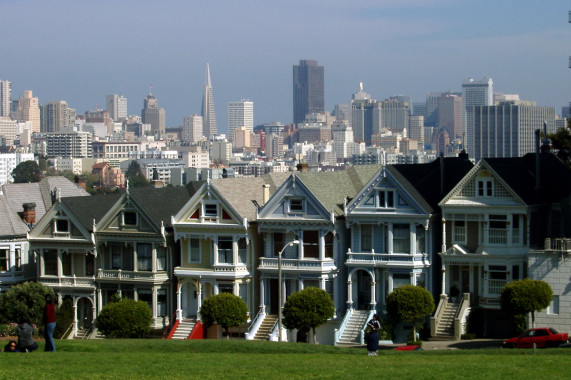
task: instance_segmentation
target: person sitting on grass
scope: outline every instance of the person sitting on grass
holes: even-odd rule
[[[22,317],[18,326],[18,347],[21,352],[31,352],[38,349],[38,344],[33,339],[34,328],[31,324],[28,316]]]
[[[19,352],[19,350],[17,348],[17,344],[15,340],[10,340],[8,344],[4,347],[3,352]]]

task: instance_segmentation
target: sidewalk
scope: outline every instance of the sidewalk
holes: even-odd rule
[[[469,349],[495,349],[501,347],[503,340],[501,339],[476,339],[472,340],[450,341],[422,341],[422,350],[446,350]],[[382,345],[378,347],[382,350],[393,349],[396,347],[401,346],[404,344]]]

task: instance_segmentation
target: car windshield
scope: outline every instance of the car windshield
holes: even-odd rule
[[[549,328],[550,333],[553,334],[558,334],[558,333],[555,329],[551,328]]]

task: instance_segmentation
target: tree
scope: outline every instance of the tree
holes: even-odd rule
[[[435,307],[434,299],[428,290],[420,286],[404,285],[394,290],[387,298],[387,311],[390,317],[396,321],[402,322],[413,323],[413,339],[416,343],[416,322],[430,314],[434,311]]]
[[[112,302],[103,307],[99,315],[96,320],[96,326],[104,335],[119,338],[134,338],[141,337],[150,330],[152,319],[152,312],[148,304],[144,301],[137,301],[130,299],[123,299],[118,302]]]
[[[324,290],[314,287],[308,287],[298,292],[294,293],[288,297],[284,305],[282,314],[284,326],[288,329],[297,329],[299,330],[311,328],[313,332],[313,341],[316,345],[316,328],[327,322],[327,320],[333,317],[335,313],[335,307],[330,295]]]
[[[5,292],[0,294],[0,323],[14,322],[18,323],[22,317],[26,316],[30,319],[32,323],[37,325],[38,327],[42,326],[43,318],[43,312],[45,305],[45,295],[51,295],[55,299],[53,290],[50,288],[38,282],[25,282],[20,284],[15,285]]]
[[[535,311],[539,311],[548,307],[553,298],[553,292],[549,284],[544,281],[527,279],[512,281],[503,287],[501,297],[501,306],[504,311],[513,314],[526,314],[531,313],[532,319],[532,327],[535,327]]]
[[[13,170],[11,174],[15,183],[33,183],[38,182],[42,179],[40,170],[38,164],[34,161],[24,161],[17,165]]]
[[[568,128],[561,128],[555,133],[548,136],[551,141],[552,141],[553,147],[556,152],[557,157],[564,163],[569,167],[571,167],[571,133],[568,126]]]
[[[201,322],[207,327],[211,327],[214,323],[218,323],[226,331],[227,339],[229,339],[229,328],[239,326],[247,322],[248,310],[244,301],[239,297],[229,293],[222,293],[206,298],[200,310]]]
[[[125,177],[129,182],[129,187],[145,187],[150,185],[149,181],[148,181],[143,173],[139,163],[134,159],[129,165],[125,175]]]

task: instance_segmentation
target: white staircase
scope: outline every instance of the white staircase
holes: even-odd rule
[[[196,319],[185,319],[181,321],[180,321],[171,339],[187,339],[192,331],[196,323]]]
[[[369,311],[365,310],[353,310],[341,337],[337,343],[337,345],[360,345],[360,333],[364,325],[367,321]]]
[[[266,314],[260,326],[255,335],[254,340],[268,340],[273,328],[275,325],[277,321],[278,316],[271,314]]]
[[[454,320],[457,314],[460,307],[460,303],[447,303],[446,308],[442,311],[442,316],[437,326],[436,335],[431,338],[431,340],[454,340]]]

